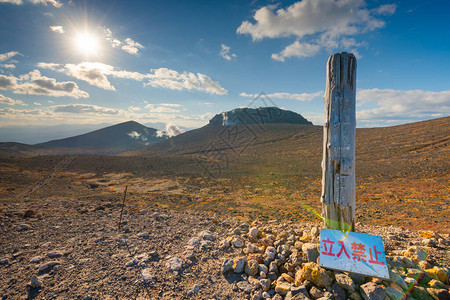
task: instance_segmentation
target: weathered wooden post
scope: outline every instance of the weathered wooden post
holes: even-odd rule
[[[356,87],[356,59],[353,54],[343,52],[330,56],[327,63],[327,81],[324,99],[326,112],[325,116],[323,150],[322,173],[322,192],[321,201],[323,205],[323,217],[326,228],[347,231],[354,231],[355,221],[355,133],[356,124],[355,109]]]

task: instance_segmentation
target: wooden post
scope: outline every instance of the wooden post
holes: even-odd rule
[[[347,231],[354,231],[355,224],[355,191],[356,187],[355,178],[355,132],[356,124],[355,109],[356,87],[356,60],[353,54],[343,52],[330,56],[327,63],[327,84],[324,98],[326,115],[325,115],[322,168],[322,193],[321,200],[323,207],[323,217],[326,228]]]

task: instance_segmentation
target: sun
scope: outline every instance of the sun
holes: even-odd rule
[[[79,33],[75,38],[75,45],[77,49],[77,50],[86,55],[91,55],[98,54],[99,48],[99,43],[97,37],[92,34],[88,33]]]

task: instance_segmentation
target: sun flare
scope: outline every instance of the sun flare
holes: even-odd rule
[[[75,45],[78,50],[79,51],[84,54],[88,55],[97,54],[99,49],[99,43],[97,37],[91,34],[87,33],[80,33],[82,34],[78,34],[75,38]]]

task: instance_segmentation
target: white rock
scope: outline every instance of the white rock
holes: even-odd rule
[[[201,237],[203,239],[207,240],[214,241],[216,238],[214,234],[207,230],[204,230],[199,233],[199,237]]]
[[[234,239],[233,237],[232,243],[235,248],[240,248],[244,247],[245,244],[242,238],[240,237],[235,237]]]
[[[147,268],[142,270],[142,277],[144,282],[153,281],[157,280],[156,279],[156,276],[153,274],[152,274],[150,269]]]
[[[169,259],[167,263],[166,262],[166,267],[171,271],[177,271],[181,270],[182,266],[182,260],[177,257],[172,257],[174,258]]]
[[[190,239],[187,244],[189,246],[195,246],[200,244],[200,239],[196,237],[194,237]]]
[[[42,257],[40,256],[36,256],[30,259],[30,263],[37,263],[41,261],[42,259]]]
[[[249,234],[250,238],[254,240],[256,240],[258,236],[259,231],[258,230],[256,226],[251,228],[250,227]]]

